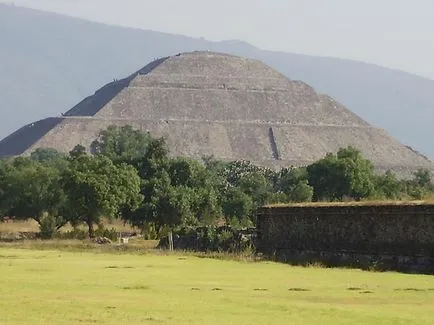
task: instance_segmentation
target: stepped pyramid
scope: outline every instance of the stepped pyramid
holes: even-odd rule
[[[407,174],[419,168],[434,169],[434,164],[424,156],[401,144],[382,130],[373,127],[330,97],[316,93],[312,87],[300,81],[292,81],[259,61],[213,52],[184,53],[154,61],[125,79],[113,81],[95,92],[60,117],[45,119],[23,127],[0,142],[0,157],[28,154],[39,147],[48,147],[67,152],[79,143],[88,148],[99,132],[110,125],[129,125],[153,135],[166,137],[172,154],[199,158],[212,155],[223,160],[246,159],[262,165],[274,167],[306,165],[322,157],[328,152],[336,152],[339,148],[351,145],[361,150],[366,157],[371,160],[379,171],[393,170],[399,174]]]

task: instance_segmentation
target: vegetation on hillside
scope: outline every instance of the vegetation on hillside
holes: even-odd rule
[[[306,167],[289,167],[276,171],[255,165],[247,161],[223,162],[208,156],[198,161],[183,157],[171,157],[164,139],[156,139],[147,134],[134,130],[130,126],[118,127],[112,126],[102,131],[91,147],[93,152],[88,154],[82,146],[75,147],[67,156],[52,149],[38,149],[28,157],[13,158],[0,161],[0,217],[10,216],[19,219],[34,219],[40,226],[42,238],[52,238],[60,228],[69,223],[74,227],[84,223],[87,227],[89,236],[93,238],[95,225],[101,226],[101,217],[118,218],[155,236],[165,229],[216,224],[221,222],[238,227],[254,226],[253,212],[257,207],[268,204],[297,202],[399,199],[421,199],[434,193],[434,187],[430,172],[425,170],[418,170],[410,180],[400,180],[390,171],[382,175],[375,174],[372,164],[354,147],[343,148]]]

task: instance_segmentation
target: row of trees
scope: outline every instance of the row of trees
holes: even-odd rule
[[[92,154],[86,153],[85,148],[78,146],[66,156],[52,149],[38,149],[29,156],[0,161],[0,216],[13,216],[19,219],[32,218],[40,224],[42,234],[46,237],[53,236],[56,231],[69,222],[74,226],[86,224],[91,238],[94,234],[94,226],[101,224],[101,217],[120,218],[134,226],[145,228],[151,224],[159,228],[190,225],[212,224],[222,219],[235,226],[254,225],[252,215],[255,208],[263,204],[328,200],[399,199],[419,199],[434,191],[430,171],[419,170],[411,180],[400,180],[391,172],[376,176],[371,162],[363,158],[359,151],[351,147],[342,149],[306,167],[296,168],[285,168],[279,171],[257,166],[247,161],[222,162],[209,157],[197,161],[182,157],[171,158],[164,139],[154,139],[149,135],[126,126],[120,128],[112,126],[101,132],[91,147]]]

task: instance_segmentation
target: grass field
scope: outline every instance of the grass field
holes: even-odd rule
[[[0,324],[10,325],[23,324],[247,324],[427,324],[434,325],[434,277],[391,273],[375,273],[352,270],[311,268],[301,268],[266,262],[241,262],[202,258],[186,255],[168,255],[151,251],[146,254],[116,254],[26,249],[0,247]]]

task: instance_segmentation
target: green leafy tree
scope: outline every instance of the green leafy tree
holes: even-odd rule
[[[425,198],[434,192],[434,186],[431,179],[431,171],[420,169],[413,173],[413,178],[409,180],[403,180],[401,183],[404,190],[402,191],[406,194],[412,199],[420,200]]]
[[[291,202],[308,202],[312,201],[313,195],[313,187],[308,184],[308,173],[306,167],[293,167],[288,169],[286,168],[280,171],[278,180],[277,185],[278,190],[281,191],[287,195],[287,200]]]
[[[207,174],[209,185],[210,183],[217,197],[218,204],[221,206],[223,199],[224,194],[228,188],[232,186],[227,178],[227,169],[228,163],[214,159],[213,157],[204,157],[203,160]]]
[[[104,156],[92,156],[84,154],[77,156],[73,156],[69,168],[63,172],[62,183],[68,198],[67,205],[68,217],[78,223],[83,222],[87,224],[90,238],[94,236],[94,224],[99,225],[102,217],[114,218],[119,216],[121,209],[128,209],[133,210],[138,207],[143,198],[140,194],[140,179],[134,167],[125,164],[115,165],[111,160]]]
[[[124,220],[137,227],[142,227],[149,223],[154,223],[160,227],[167,225],[171,225],[178,224],[182,218],[182,213],[169,213],[173,207],[169,207],[168,204],[176,205],[180,203],[173,197],[177,195],[171,187],[171,178],[168,171],[169,165],[168,149],[165,140],[161,139],[152,139],[148,145],[146,152],[143,156],[135,159],[132,163],[138,170],[141,181],[141,193],[144,199],[139,208],[134,211],[125,208],[122,214]],[[178,212],[187,211],[182,209],[178,206]]]
[[[54,160],[63,159],[65,158],[65,154],[61,153],[55,149],[51,148],[37,148],[36,150],[31,153],[30,158],[33,160],[38,161],[43,163],[48,162],[50,162]]]
[[[404,192],[404,187],[402,183],[396,176],[393,172],[389,170],[384,175],[380,175],[376,176],[375,183],[375,190],[379,198],[391,199],[395,200],[396,199],[402,199]]]
[[[269,180],[262,174],[258,172],[252,172],[242,176],[238,182],[238,188],[246,194],[250,196],[253,202],[254,208],[261,206],[268,203],[269,199],[273,192],[273,187]]]
[[[204,165],[197,161],[192,159],[179,157],[177,158],[169,159],[168,167],[168,171],[171,179],[171,184],[174,186],[185,186],[194,188],[199,187],[204,187],[208,185],[209,181],[209,176],[206,169]]]
[[[313,194],[314,192],[313,187],[308,184],[307,180],[302,180],[304,181],[299,181],[291,190],[288,198],[290,202],[311,202],[313,198]]]
[[[26,158],[18,158],[8,163],[3,164],[0,173],[0,188],[2,188],[0,196],[3,196],[3,209],[6,213],[19,219],[34,219],[41,227],[44,218],[47,214],[51,216],[53,232],[59,229],[69,221],[63,215],[66,199],[65,194],[60,184],[60,175],[57,169],[50,166],[46,166],[39,162]]]
[[[221,172],[227,181],[230,185],[237,186],[240,180],[244,177],[250,174],[260,174],[266,178],[269,182],[273,183],[276,177],[276,173],[272,170],[268,168],[264,167],[258,166],[249,161],[243,160],[237,160],[224,164],[224,168]]]
[[[289,168],[284,168],[279,172],[277,184],[277,189],[289,195],[295,186],[300,183],[308,180],[308,173],[306,167],[293,167]]]
[[[413,175],[412,183],[416,186],[421,188],[425,190],[427,192],[433,192],[434,190],[434,185],[432,179],[432,172],[428,170],[424,169],[418,169]]]
[[[360,151],[350,146],[351,147],[340,149],[337,153],[338,160],[342,163],[345,175],[349,181],[350,187],[350,191],[349,196],[355,199],[359,200],[363,198],[367,198],[373,194],[375,190],[374,178],[374,165],[367,159],[365,159]]]
[[[69,157],[72,159],[75,159],[79,157],[84,156],[87,154],[86,148],[84,146],[80,145],[76,145],[69,153]]]
[[[289,202],[289,200],[288,195],[280,191],[276,191],[278,192],[272,192],[268,197],[267,204],[284,204]]]
[[[341,200],[345,197],[349,197],[358,200],[369,197],[374,194],[374,169],[372,163],[361,155],[360,151],[349,146],[348,148],[340,149],[336,155],[330,153],[324,158],[312,164],[307,167],[309,185],[313,186],[314,190],[314,200],[328,199],[333,200]]]
[[[11,185],[11,179],[10,174],[12,173],[13,167],[10,161],[5,160],[1,160],[0,163],[0,218],[7,216],[11,208],[13,203],[12,198],[9,194]]]
[[[252,197],[245,193],[239,188],[234,187],[229,189],[225,194],[222,204],[223,213],[227,221],[227,222],[231,223],[231,219],[236,219],[239,224],[245,225],[251,223],[251,217],[254,207]]]
[[[119,127],[111,125],[107,129],[100,132],[98,138],[92,143],[91,147],[94,154],[101,154],[106,156],[115,162],[129,162],[144,156],[147,150],[149,143],[152,141],[152,137],[148,134],[134,129],[129,125]]]
[[[213,223],[216,219],[222,217],[221,208],[219,204],[219,195],[217,194],[217,190],[214,186],[213,175],[205,168],[204,164],[191,159],[181,158],[175,158],[170,161],[169,168],[169,172],[171,179],[171,185],[177,187],[182,186],[189,190],[190,204],[190,209],[194,214],[198,222],[209,224]]]
[[[164,226],[172,227],[183,224],[211,223],[216,218],[221,215],[221,211],[217,195],[204,165],[196,161],[186,158],[169,159],[167,147],[163,139],[152,139],[143,157],[136,160],[135,164],[142,180],[141,189],[144,199],[142,206],[134,212],[124,211],[125,220],[138,227],[143,227],[150,223],[154,223],[160,228]]]
[[[323,200],[335,200],[342,199],[344,195],[348,194],[350,190],[350,186],[347,178],[344,174],[344,171],[336,156],[330,153],[326,155],[326,157],[312,164],[307,167],[309,184],[314,187],[314,200],[318,201]]]

